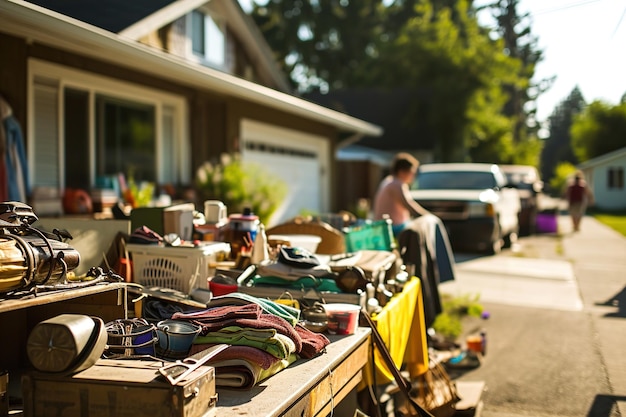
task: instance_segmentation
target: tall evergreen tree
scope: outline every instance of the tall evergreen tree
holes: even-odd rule
[[[513,118],[514,122],[513,133],[513,143],[521,143],[535,135],[538,129],[538,124],[535,119],[536,113],[535,101],[540,94],[550,87],[554,78],[533,81],[536,66],[543,58],[543,51],[537,46],[537,38],[532,32],[531,19],[528,13],[519,14],[519,6],[520,0],[498,0],[490,6],[492,14],[497,24],[496,30],[503,41],[506,54],[520,61],[519,76],[524,82],[520,84],[508,84],[503,87],[509,98],[504,110],[505,114]]]
[[[541,168],[542,176],[545,181],[549,181],[554,175],[556,166],[562,162],[569,162],[575,165],[579,162],[573,150],[570,130],[576,116],[583,111],[586,105],[584,98],[579,88],[575,87],[566,99],[563,100],[555,109],[549,118],[549,136],[546,140],[541,155]]]

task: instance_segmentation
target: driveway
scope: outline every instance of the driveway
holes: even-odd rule
[[[467,333],[479,327],[487,328],[488,350],[481,366],[473,371],[451,375],[461,381],[484,381],[487,388],[483,396],[484,406],[481,417],[519,417],[523,416],[546,417],[626,417],[626,274],[626,239],[591,218],[584,218],[581,233],[571,233],[568,217],[559,217],[559,235],[544,235],[521,238],[517,246],[494,257],[479,257],[467,254],[457,254],[457,280],[441,283],[441,293],[477,294],[491,317],[485,321],[468,321]]]

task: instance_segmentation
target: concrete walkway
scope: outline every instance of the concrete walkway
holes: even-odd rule
[[[484,406],[481,417],[518,417],[523,416],[546,417],[626,417],[626,238],[590,217],[584,218],[581,232],[572,233],[568,217],[559,217],[559,236],[537,236],[521,239],[518,247],[491,260],[480,258],[460,263],[457,286],[480,293],[484,306],[492,314],[488,321],[470,321],[468,332],[484,326],[488,332],[488,352],[481,367],[463,374],[451,375],[462,381],[486,381],[487,390],[483,396]]]

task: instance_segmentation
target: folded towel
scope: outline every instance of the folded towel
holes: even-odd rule
[[[244,318],[226,319],[214,321],[210,318],[205,320],[196,314],[192,315],[178,315],[179,318],[191,319],[192,322],[201,326],[202,330],[199,336],[204,336],[211,332],[215,332],[225,328],[233,326],[251,329],[272,329],[279,333],[288,337],[294,342],[296,350],[299,353],[302,348],[302,341],[300,337],[293,326],[283,318],[271,314],[261,313],[259,317],[255,319]],[[260,308],[253,304],[256,308]]]
[[[215,382],[216,386],[241,389],[251,389],[260,379],[261,368],[243,359],[230,359],[232,360],[216,361],[208,363],[215,368]]]
[[[258,364],[263,369],[269,369],[275,362],[279,361],[279,359],[265,351],[256,347],[239,345],[232,345],[217,354],[212,360],[219,361],[233,359],[244,359],[252,363]],[[192,355],[207,349],[214,344],[193,344],[189,354]]]
[[[204,335],[200,335],[194,340],[194,344],[219,343],[224,343],[234,345],[255,347],[265,351],[280,359],[287,358],[291,353],[295,353],[295,345],[289,337],[277,334],[276,330],[272,329],[266,329],[244,328],[236,326],[229,326],[214,332],[209,332]]]
[[[208,363],[215,368],[215,378],[216,386],[221,387],[226,387],[234,389],[249,389],[258,383],[277,373],[291,364],[297,359],[297,355],[293,354],[286,359],[277,361],[269,368],[264,370],[258,366],[243,359],[236,359],[221,361],[212,360]]]
[[[253,303],[249,303],[244,305],[227,305],[209,308],[207,309],[189,313],[179,312],[173,314],[172,319],[186,320],[193,321],[199,324],[219,323],[224,321],[244,318],[249,319],[258,319],[263,311],[259,305]]]
[[[260,298],[245,293],[237,292],[233,292],[222,296],[214,297],[206,304],[208,309],[209,308],[217,307],[227,305],[243,305],[252,303],[259,305],[265,313],[272,314],[281,317],[290,323],[295,326],[299,319],[300,315],[300,310],[292,307],[277,303],[268,299]]]
[[[299,323],[295,328],[302,341],[302,349],[298,352],[300,356],[306,359],[312,358],[322,352],[330,342],[326,336],[320,333],[313,332]]]

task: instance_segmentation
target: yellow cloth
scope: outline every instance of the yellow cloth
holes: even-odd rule
[[[380,334],[388,349],[395,364],[399,369],[404,364],[412,379],[428,371],[428,351],[424,315],[424,310],[421,283],[418,278],[413,278],[406,283],[402,292],[393,296],[381,312],[372,317]],[[376,384],[384,384],[393,381],[393,375],[387,368],[379,351],[375,347],[374,352],[376,375]],[[370,362],[365,366],[363,383],[368,385],[373,383],[371,358],[370,354]]]

